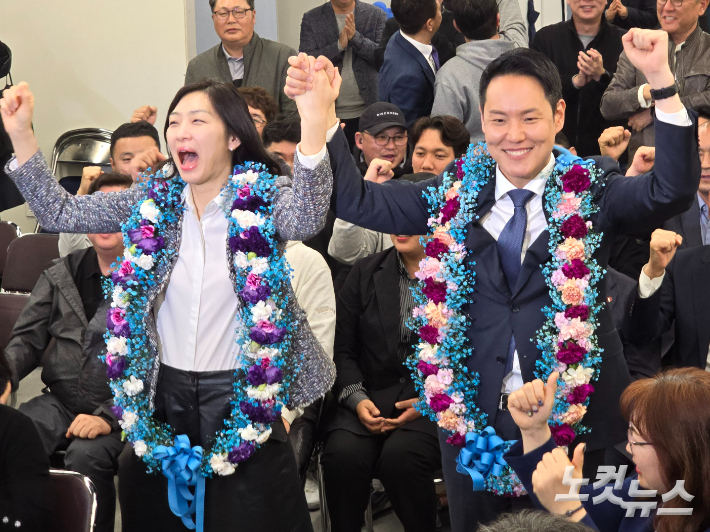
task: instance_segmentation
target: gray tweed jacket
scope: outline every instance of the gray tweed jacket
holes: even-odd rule
[[[378,74],[375,64],[375,54],[387,20],[385,12],[376,6],[356,0],[354,13],[356,32],[349,44],[353,51],[353,70],[360,94],[367,106],[378,101]],[[299,51],[304,52],[316,57],[323,55],[329,58],[335,66],[342,67],[343,55],[338,46],[339,34],[335,13],[329,1],[307,12],[302,17]]]
[[[121,224],[129,218],[133,206],[147,195],[144,187],[135,185],[126,191],[109,193],[98,193],[88,196],[72,196],[59,185],[47,165],[42,153],[38,151],[28,162],[11,171],[14,159],[6,166],[6,170],[24,196],[41,226],[50,231],[77,233],[112,233],[121,231]],[[305,169],[296,157],[293,180],[282,176],[277,181],[277,191],[273,204],[273,216],[281,247],[288,240],[304,240],[317,233],[324,226],[332,189],[332,174],[329,160],[327,156],[314,170]],[[303,355],[298,372],[290,388],[286,407],[291,408],[306,406],[325,394],[332,387],[335,377],[334,363],[325,353],[310,329],[305,313],[299,306],[291,289],[288,310],[293,314],[298,325],[289,359]],[[166,288],[177,257],[177,252],[171,262],[163,262],[154,275],[163,282],[154,285],[148,296],[148,304],[144,320],[155,362],[151,374],[147,376],[152,399],[155,389],[159,367],[158,336],[154,313],[156,301]],[[178,221],[165,229],[166,248],[180,250],[182,217]],[[234,256],[229,247],[227,252],[231,281],[235,282]]]
[[[244,73],[243,86],[256,86],[264,88],[277,102],[282,113],[291,113],[296,112],[295,102],[287,97],[284,92],[289,57],[297,55],[294,49],[284,44],[262,38],[254,31],[253,39],[243,48]],[[186,85],[209,79],[230,83],[232,79],[227,60],[221,43],[198,55],[189,62],[185,76]]]

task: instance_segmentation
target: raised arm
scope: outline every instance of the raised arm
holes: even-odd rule
[[[498,7],[500,15],[500,24],[499,33],[502,39],[515,43],[516,47],[520,47],[524,48],[528,46],[528,36],[525,21],[521,12],[518,0],[498,0]]]

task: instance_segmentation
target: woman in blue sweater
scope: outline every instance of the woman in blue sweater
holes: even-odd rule
[[[621,413],[629,423],[627,451],[631,453],[637,473],[616,484],[594,485],[594,478],[578,490],[584,501],[555,501],[556,495],[577,492],[576,488],[570,489],[570,482],[563,484],[566,466],[573,466],[572,479],[582,479],[584,444],[576,446],[571,462],[565,449],[556,447],[548,425],[557,386],[558,373],[553,373],[546,384],[539,380],[528,383],[511,395],[508,404],[513,418],[521,430],[523,440],[515,444],[505,456],[507,463],[514,469],[537,506],[585,524],[602,532],[693,532],[710,530],[710,374],[697,368],[671,369],[652,378],[636,381],[625,390],[621,398]],[[677,481],[684,481],[684,498],[680,495],[663,497],[667,492],[678,491]],[[654,490],[656,494],[644,493],[642,498],[635,490]],[[611,491],[607,495],[593,502],[607,488]],[[689,515],[676,515],[684,510],[693,512]],[[642,505],[650,507],[650,511],[641,512]]]

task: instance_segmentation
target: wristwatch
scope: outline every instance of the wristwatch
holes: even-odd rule
[[[651,89],[650,93],[652,101],[656,101],[666,99],[678,94],[678,87],[676,83],[672,84],[674,85],[665,88],[659,89]]]

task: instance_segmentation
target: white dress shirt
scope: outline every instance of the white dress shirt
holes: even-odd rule
[[[407,35],[400,31],[401,36],[415,47],[424,57],[432,69],[432,70],[436,75],[436,68],[434,59],[432,53],[433,47],[431,44],[427,45],[420,42]]]
[[[225,199],[221,194],[208,203],[202,216],[198,219],[189,183],[183,191],[182,196],[185,209],[183,216],[181,241],[177,260],[166,289],[164,302],[158,308],[157,325],[160,341],[162,363],[181,370],[196,371],[232,370],[236,368],[236,359],[239,347],[237,343],[236,320],[239,302],[230,279],[227,257],[227,247],[228,222],[222,210]]]

